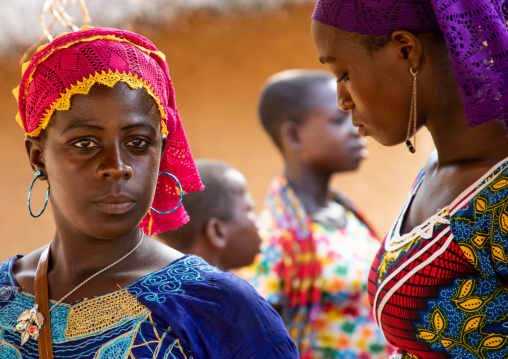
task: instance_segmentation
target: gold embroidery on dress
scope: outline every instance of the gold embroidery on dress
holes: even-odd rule
[[[122,354],[122,358],[129,359],[144,359],[148,358],[145,356],[141,358],[136,356],[132,351],[136,348],[145,347],[150,347],[150,344],[156,344],[156,348],[149,349],[153,354],[150,358],[154,358],[159,357],[159,352],[161,348],[161,343],[165,340],[165,336],[171,331],[172,328],[162,331],[162,336],[157,329],[157,325],[153,321],[151,312],[147,312],[147,314],[139,321],[134,329],[118,337],[116,337],[101,347],[95,354],[94,359],[109,358],[111,357],[111,352],[107,352],[110,348],[120,341],[127,342],[123,339],[130,337],[130,341],[124,354]],[[146,341],[144,337],[151,337],[150,334],[145,333],[140,336],[138,336],[142,331],[140,326],[148,321],[152,329],[155,339]],[[169,351],[170,355],[172,353],[174,346],[181,351],[185,358],[189,358],[185,354],[178,339],[176,339],[172,344]],[[142,339],[139,344],[133,344],[140,339]],[[165,358],[169,358],[169,356],[165,356]]]
[[[178,345],[178,347],[180,350],[180,351],[184,357],[186,359],[188,358],[184,352],[180,343],[178,339],[176,339],[171,346],[170,350],[172,351],[175,345]]]
[[[144,312],[148,312],[147,308],[139,303],[126,289],[103,296],[86,300],[71,307],[68,317],[67,326],[65,332],[65,338],[72,338],[89,335],[109,328],[127,319],[138,317]]]
[[[133,332],[140,333],[141,331],[140,327],[143,322],[149,321],[151,325],[156,340],[144,341],[140,344],[135,345],[134,342],[136,338],[135,334],[132,339],[132,343],[127,354],[126,358],[132,359],[136,359],[135,355],[132,353],[132,349],[140,347],[147,346],[152,343],[158,344],[154,352],[153,357],[158,357],[161,343],[164,339],[166,335],[170,332],[171,328],[170,327],[162,333],[165,333],[161,336],[157,330],[157,327],[153,320],[151,313],[149,313],[138,325]],[[172,353],[175,346],[179,349],[186,359],[187,358],[179,341],[179,339],[177,339],[171,344],[169,352]],[[143,338],[147,336],[144,334]]]
[[[115,344],[115,342],[121,341],[125,338],[131,336],[131,343],[129,347],[129,349],[132,345],[132,344],[136,337],[135,332],[136,331],[130,331],[116,337],[99,348],[95,354],[93,358],[96,359],[108,358],[109,357],[108,353],[104,353],[110,348],[110,345]],[[130,349],[125,357],[122,356],[122,359],[124,358],[129,359],[137,359],[131,354]]]

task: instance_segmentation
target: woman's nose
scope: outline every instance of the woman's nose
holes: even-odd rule
[[[105,149],[103,155],[101,163],[98,169],[98,175],[100,179],[110,178],[116,180],[118,180],[122,178],[127,179],[131,178],[133,174],[133,170],[131,166],[123,159],[127,155],[122,152],[121,146],[113,146],[109,149]]]
[[[337,102],[339,107],[342,111],[347,112],[353,109],[354,107],[354,103],[348,90],[345,85],[344,85],[340,83],[337,86]]]

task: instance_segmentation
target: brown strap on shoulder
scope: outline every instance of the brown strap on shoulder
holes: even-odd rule
[[[42,253],[39,260],[36,272],[34,289],[35,293],[35,303],[38,304],[38,309],[44,318],[44,323],[40,331],[38,340],[39,358],[44,359],[53,359],[52,339],[51,334],[50,311],[49,304],[48,281],[47,277],[50,248],[50,244]]]

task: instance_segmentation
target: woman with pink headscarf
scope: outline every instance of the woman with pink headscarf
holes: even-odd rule
[[[32,216],[39,217],[50,201],[56,229],[50,244],[25,256],[15,256],[0,265],[0,358],[297,358],[296,349],[277,314],[244,282],[209,265],[197,256],[185,255],[152,239],[150,235],[178,227],[187,221],[187,214],[180,204],[182,193],[201,190],[202,186],[183,129],[175,103],[174,91],[163,54],[147,39],[131,32],[102,28],[85,28],[79,31],[63,35],[38,50],[29,63],[24,66],[19,88],[14,91],[19,103],[18,121],[26,133],[25,145],[35,177],[29,188],[28,209]],[[47,182],[46,202],[41,210],[33,208],[31,201],[32,187]]]
[[[392,358],[476,358],[491,359],[508,357],[508,185],[508,141],[506,125],[508,121],[508,2],[504,0],[384,0],[318,0],[313,16],[312,34],[321,62],[328,65],[337,78],[338,102],[341,109],[352,113],[352,121],[362,136],[371,136],[383,145],[390,146],[405,142],[410,152],[417,151],[416,136],[420,127],[427,127],[438,150],[431,154],[425,166],[418,175],[406,203],[375,258],[369,277],[369,291],[374,317],[388,341],[399,348]]]

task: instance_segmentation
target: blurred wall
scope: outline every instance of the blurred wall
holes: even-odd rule
[[[171,76],[174,82],[179,110],[195,157],[217,158],[227,161],[246,175],[258,208],[262,207],[263,198],[270,179],[281,170],[281,160],[275,148],[263,132],[256,116],[257,99],[263,82],[273,73],[290,68],[325,68],[318,61],[310,33],[310,17],[313,5],[295,5],[266,13],[244,14],[219,14],[195,13],[157,30],[137,27],[133,29],[147,36],[166,54]],[[15,63],[0,63],[0,118],[2,125],[0,136],[0,159],[3,170],[0,195],[0,261],[18,253],[26,253],[52,240],[54,228],[50,209],[38,219],[31,219],[26,208],[27,191],[33,176],[25,153],[22,130],[14,120],[16,105],[10,91],[16,86],[20,76],[20,66]],[[364,211],[381,235],[385,234],[397,214],[418,171],[423,165],[427,156],[434,148],[428,133],[418,134],[417,154],[410,154],[403,145],[385,149],[370,139],[369,146],[371,156],[363,164],[358,172],[335,176],[333,186],[346,194]],[[33,196],[33,210],[41,208],[46,188],[37,181]]]

